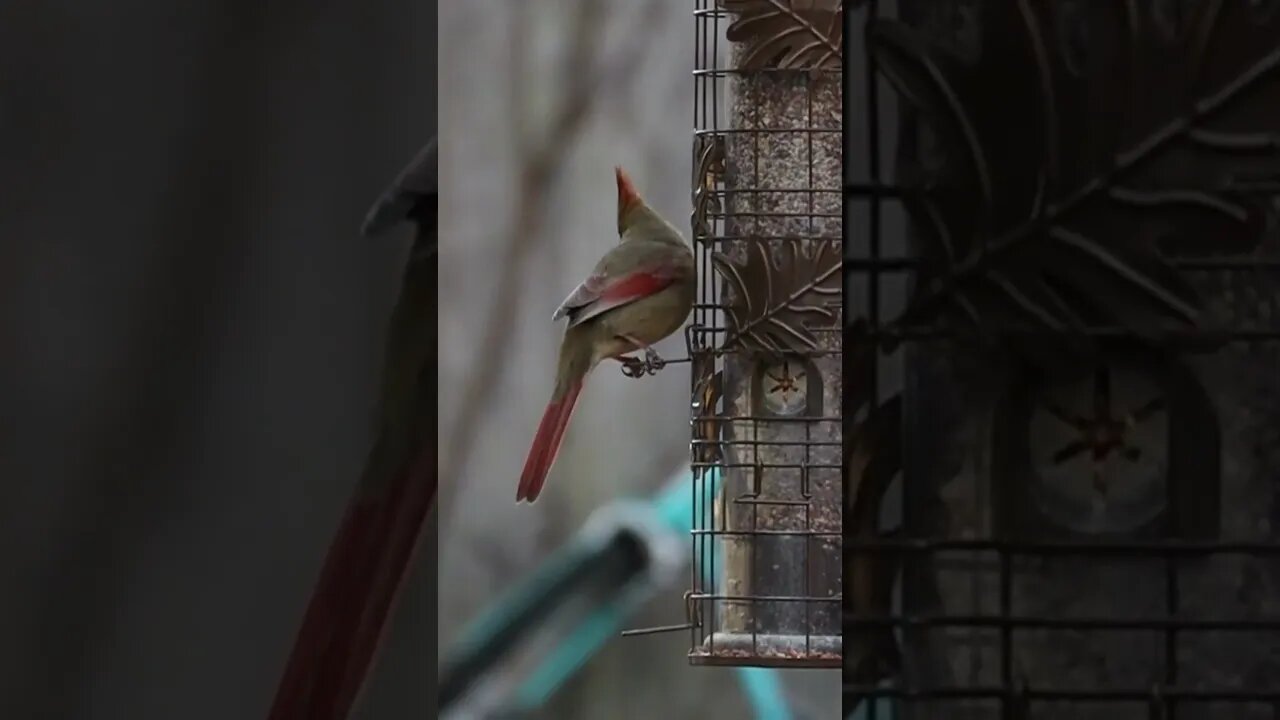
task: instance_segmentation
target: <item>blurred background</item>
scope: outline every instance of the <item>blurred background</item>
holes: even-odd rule
[[[616,239],[613,165],[624,165],[650,203],[686,233],[690,232],[695,43],[694,3],[680,0],[469,0],[440,5],[441,236],[439,413],[442,481],[440,516],[440,660],[480,608],[528,572],[575,532],[596,508],[619,496],[651,496],[688,457],[690,384],[687,365],[671,365],[655,376],[631,380],[614,367],[602,366],[590,379],[544,493],[534,506],[514,504],[515,485],[534,431],[549,397],[562,324],[551,323],[551,313]],[[734,670],[688,666],[688,631],[613,639],[544,709],[546,718],[753,718]],[[782,672],[786,692],[799,716],[837,717],[840,708],[836,671]],[[683,623],[687,570],[627,624],[636,627]],[[673,359],[687,356],[684,337],[674,336],[657,345],[658,353]]]
[[[364,460],[386,319],[395,298],[411,232],[372,242],[357,236],[361,218],[374,199],[437,127],[436,4],[419,0],[313,1],[187,0],[181,3],[0,0],[0,472],[7,489],[0,507],[0,718],[71,720],[223,720],[264,715],[325,552]],[[615,239],[612,166],[624,165],[653,205],[684,229],[690,214],[693,33],[692,4],[676,0],[471,0],[444,3],[439,12],[439,125],[442,175],[439,405],[441,458],[438,629],[429,557],[418,568],[358,717],[371,720],[427,717],[431,665],[486,603],[577,530],[595,507],[621,495],[649,495],[687,460],[689,380],[684,364],[636,381],[609,367],[592,378],[547,491],[534,507],[513,504],[515,481],[545,401],[560,332],[550,313]],[[687,666],[687,632],[614,640],[550,703],[546,718],[746,717],[746,704],[733,671]],[[813,718],[834,716],[838,696],[833,672],[784,673],[786,693]],[[630,625],[683,622],[683,578],[661,592]],[[667,358],[685,355],[681,337],[657,347]]]
[[[251,720],[264,716],[321,560],[364,460],[383,331],[411,234],[370,242],[357,235],[364,212],[436,127],[436,3],[419,0],[314,1],[190,0],[174,3],[1,0],[0,10],[0,479],[0,718],[19,720]],[[416,579],[362,715],[379,720],[425,717],[434,625],[425,572]]]

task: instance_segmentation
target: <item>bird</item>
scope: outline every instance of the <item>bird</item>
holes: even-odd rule
[[[354,705],[372,665],[436,497],[438,468],[436,439],[438,216],[438,142],[432,137],[369,211],[361,230],[367,236],[382,235],[407,220],[416,224],[416,233],[386,337],[380,394],[376,408],[374,439],[357,486],[329,550],[299,630],[270,711],[269,720],[345,720]]]
[[[554,311],[552,321],[569,320],[560,347],[551,397],[535,433],[517,488],[517,502],[534,502],[541,493],[588,374],[605,358],[621,362],[636,375],[654,371],[666,363],[651,346],[682,328],[692,309],[696,292],[696,272],[693,251],[679,231],[645,201],[624,169],[616,166],[618,244],[608,250],[590,273]],[[625,354],[642,350],[643,359]]]

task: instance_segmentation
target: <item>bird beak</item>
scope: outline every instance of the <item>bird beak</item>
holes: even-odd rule
[[[640,196],[631,180],[625,171],[619,166],[615,167],[618,196],[618,210],[621,212],[640,201]]]

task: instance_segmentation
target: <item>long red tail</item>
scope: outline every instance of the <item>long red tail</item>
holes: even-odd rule
[[[583,385],[583,379],[572,383],[559,399],[548,404],[534,437],[518,486],[517,501],[535,501],[543,488],[548,474],[554,462]]]
[[[437,469],[434,442],[417,454],[412,464],[398,473],[392,483],[371,496],[357,496],[349,507],[327,557],[269,715],[269,720],[346,720],[363,685],[409,569],[437,491]]]

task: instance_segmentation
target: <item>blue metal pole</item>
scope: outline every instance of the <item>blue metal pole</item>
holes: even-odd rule
[[[590,614],[567,635],[519,687],[514,697],[517,709],[528,710],[541,706],[608,641],[617,637],[626,618],[636,612],[649,595],[650,588],[641,587],[621,593],[617,598]],[[738,668],[738,676],[756,720],[793,720],[777,670],[763,668]],[[689,488],[694,479],[688,471],[677,475],[647,506],[662,527],[683,541],[688,538],[692,529],[693,499]],[[705,486],[713,498],[719,478],[719,471],[711,470]]]

